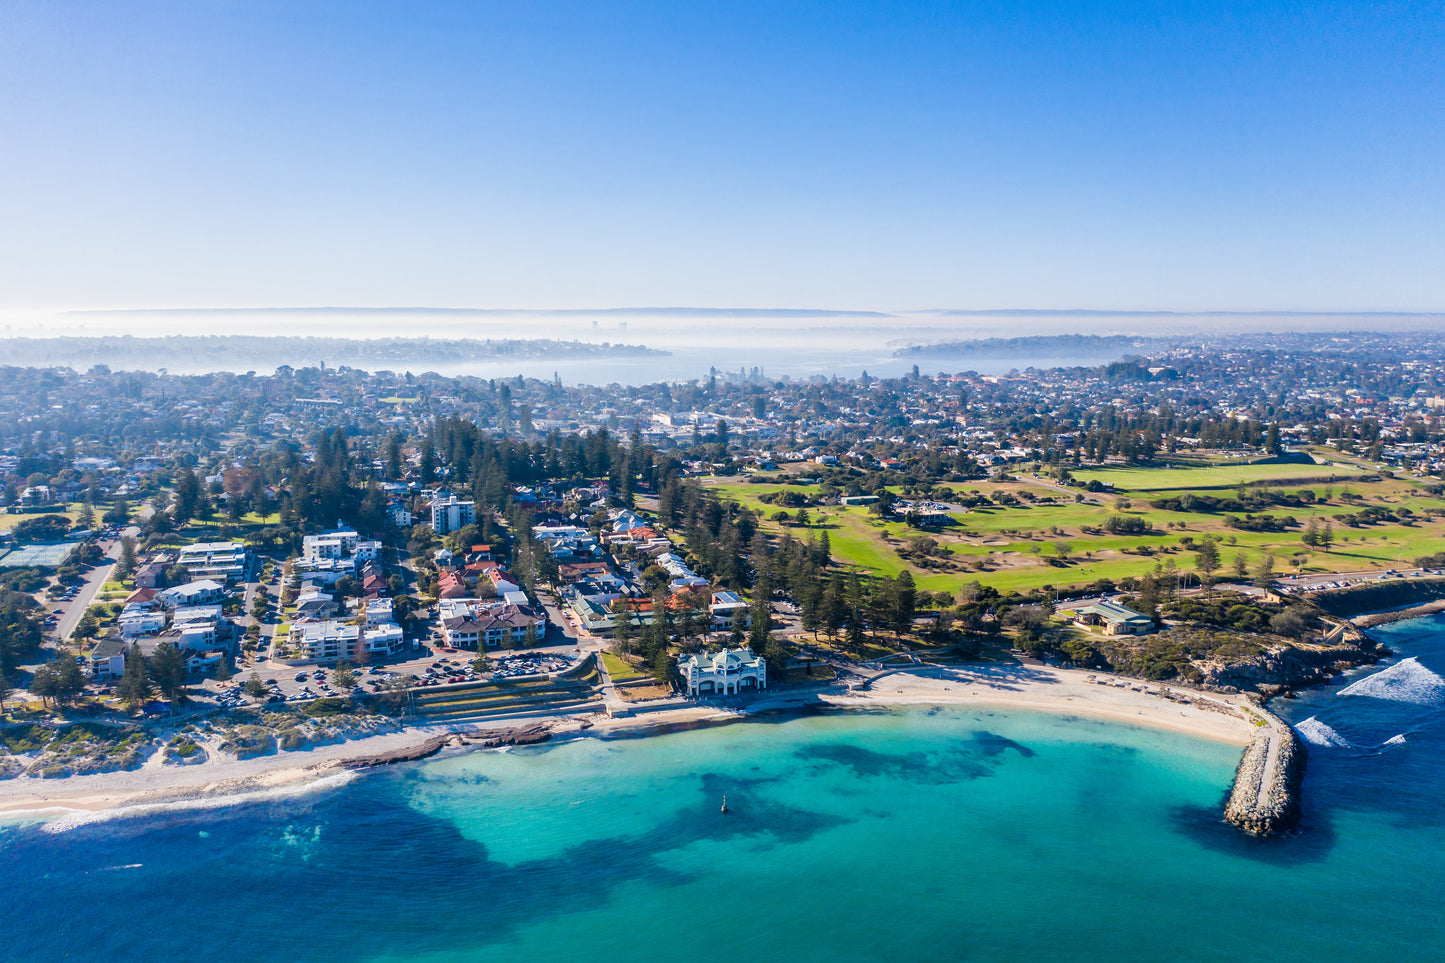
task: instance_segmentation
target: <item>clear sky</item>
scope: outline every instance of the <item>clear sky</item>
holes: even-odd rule
[[[662,305],[864,308],[995,308],[1445,310],[1445,7],[1440,3],[850,3],[722,2],[436,3],[3,0],[0,4],[0,309],[300,305],[423,305],[527,308]]]

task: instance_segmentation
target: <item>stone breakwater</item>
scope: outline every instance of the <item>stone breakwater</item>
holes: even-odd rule
[[[1299,820],[1301,786],[1306,759],[1306,747],[1286,724],[1278,723],[1266,726],[1259,731],[1242,757],[1225,811],[1225,820],[1244,832],[1254,836],[1273,836],[1289,830]]]

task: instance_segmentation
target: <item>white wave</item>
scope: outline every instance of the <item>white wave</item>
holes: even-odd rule
[[[40,828],[45,832],[57,834],[96,823],[144,815],[182,811],[223,809],[243,804],[291,799],[339,788],[351,781],[355,773],[344,771],[315,780],[226,795],[141,804],[98,811],[70,811],[62,817],[43,823]]]
[[[1338,692],[1342,696],[1361,696],[1386,700],[1428,705],[1438,704],[1445,699],[1445,679],[1419,663],[1417,658],[1410,657],[1384,670],[1360,679]]]
[[[1295,730],[1308,744],[1319,747],[1342,748],[1351,748],[1352,744],[1331,727],[1313,716],[1295,725]]]
[[[1406,738],[1404,734],[1398,734],[1385,741],[1384,745],[1402,745],[1406,744]]]

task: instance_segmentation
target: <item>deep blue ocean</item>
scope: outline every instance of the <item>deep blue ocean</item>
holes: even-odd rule
[[[395,767],[301,799],[94,823],[58,832],[34,825],[0,829],[0,959],[11,961],[502,961],[1018,960],[1300,961],[1445,959],[1445,726],[1445,620],[1426,618],[1376,631],[1399,656],[1293,701],[1276,704],[1312,742],[1302,827],[1295,835],[1263,842],[1242,837],[1218,819],[1240,749],[1144,728],[1021,712],[946,710],[816,716],[625,740],[582,739],[504,752],[491,751]]]

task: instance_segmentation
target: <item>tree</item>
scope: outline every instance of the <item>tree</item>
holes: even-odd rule
[[[1207,583],[1212,584],[1213,580],[1213,574],[1220,566],[1220,556],[1216,540],[1211,537],[1207,537],[1195,547],[1196,559],[1196,567],[1201,574],[1202,580]]]
[[[485,652],[479,652],[478,656],[471,664],[475,672],[480,673],[488,671],[493,667],[491,661]]]
[[[234,676],[229,664],[229,660],[224,654],[221,659],[215,664],[215,671],[214,678],[218,681],[228,681]]]
[[[121,539],[121,552],[118,564],[118,577],[123,579],[130,576],[135,570],[137,563],[137,544],[134,536],[126,535]]]
[[[612,603],[612,609],[614,616],[614,635],[617,646],[621,654],[629,654],[633,649],[633,643],[636,635],[633,611],[630,601],[620,597]]]
[[[0,715],[4,714],[6,701],[11,695],[13,691],[9,679],[5,676],[3,672],[0,672]]]
[[[1318,525],[1316,519],[1310,518],[1304,531],[1301,536],[1302,543],[1310,547],[1314,547],[1318,545]]]
[[[672,662],[665,645],[658,648],[652,659],[652,668],[655,680],[661,685],[670,686],[673,668]]]
[[[332,672],[332,683],[341,689],[351,689],[357,684],[358,678],[356,674],[347,663],[342,663]]]
[[[849,651],[856,653],[862,650],[865,640],[863,622],[860,612],[855,607],[848,610],[847,619],[846,644]]]
[[[1245,579],[1248,574],[1248,562],[1246,554],[1241,550],[1233,556],[1232,563],[1232,567],[1235,578],[1239,580]]]
[[[1072,552],[1072,544],[1065,540],[1059,540],[1054,542],[1054,551],[1057,558],[1062,562],[1067,562]]]
[[[254,698],[259,698],[265,695],[268,691],[266,685],[254,670],[250,676],[244,684],[243,688],[246,693]]]
[[[59,689],[56,669],[52,664],[48,663],[38,667],[33,674],[29,690],[32,694],[41,698],[43,706],[48,704],[49,700],[56,697]]]
[[[1255,571],[1254,585],[1262,589],[1268,589],[1273,579],[1275,563],[1275,558],[1272,552],[1266,551],[1263,555]]]
[[[64,702],[68,702],[78,695],[83,692],[86,682],[85,677],[75,659],[68,655],[63,655],[57,662],[56,670],[57,688],[57,697]]]
[[[73,633],[77,638],[86,639],[94,637],[97,633],[99,628],[99,622],[93,610],[88,608],[77,624]]]
[[[185,658],[177,647],[169,642],[162,642],[156,649],[150,660],[149,673],[164,697],[183,703],[186,699],[185,682],[187,671]]]
[[[1322,526],[1318,535],[1318,544],[1328,553],[1334,540],[1334,533],[1331,521],[1326,521]]]
[[[117,689],[118,693],[132,711],[152,693],[151,681],[147,672],[144,657],[136,646],[131,646],[126,652],[122,677]]]
[[[916,606],[917,595],[913,578],[909,570],[903,569],[894,581],[892,596],[892,622],[896,634],[900,636],[911,628]]]

